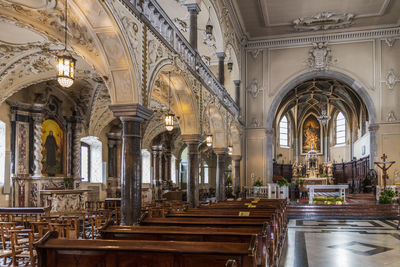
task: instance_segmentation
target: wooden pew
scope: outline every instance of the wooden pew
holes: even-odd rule
[[[257,264],[263,266],[269,266],[269,259],[268,252],[270,248],[268,246],[269,244],[270,228],[268,224],[264,224],[262,230],[258,227],[238,228],[204,227],[188,227],[166,226],[124,226],[110,225],[100,230],[101,238],[106,239],[131,240],[161,240],[180,241],[215,242],[226,242],[249,243],[254,236],[256,236],[258,243],[255,255],[256,253]]]
[[[57,232],[49,232],[40,240],[35,245],[39,259],[39,266],[48,267],[56,267],[60,266],[67,267],[71,266],[94,267],[100,266],[109,267],[113,266],[125,267],[154,266],[165,267],[169,266],[192,267],[216,267],[224,266],[228,263],[234,267],[234,260],[238,267],[256,267],[255,251],[257,246],[257,240],[254,236],[250,243],[197,242],[178,241],[130,240],[67,240],[57,239]]]

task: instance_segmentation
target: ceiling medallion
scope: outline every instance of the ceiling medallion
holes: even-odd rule
[[[321,30],[338,29],[345,28],[351,26],[355,15],[350,13],[338,14],[330,12],[321,12],[311,17],[303,18],[299,18],[293,21],[293,25],[296,30],[301,31],[314,31]]]
[[[312,70],[316,70],[320,71],[324,70],[328,70],[328,68],[332,63],[332,59],[331,50],[328,46],[326,42],[322,42],[318,43],[313,43],[313,48],[310,49],[307,63]]]

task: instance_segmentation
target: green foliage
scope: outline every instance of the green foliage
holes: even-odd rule
[[[338,197],[334,200],[337,201],[344,202],[343,198],[339,197]]]
[[[320,174],[319,177],[322,178],[326,178],[328,176],[325,174]]]
[[[282,177],[282,179],[277,182],[279,186],[280,187],[285,186],[289,186],[290,185],[288,181],[287,182],[286,178]]]
[[[297,180],[296,179],[296,184],[299,185],[304,185],[305,180],[301,179]]]
[[[387,189],[382,192],[380,197],[379,198],[379,203],[382,204],[391,204],[392,202],[392,198],[396,196],[396,194],[393,190]]]
[[[263,184],[261,180],[259,179],[258,179],[254,182],[253,186],[259,187],[263,186]]]
[[[302,174],[297,176],[299,177],[297,178],[305,178],[306,176]]]
[[[232,181],[231,177],[227,177],[225,181],[225,186],[231,186],[232,185]]]

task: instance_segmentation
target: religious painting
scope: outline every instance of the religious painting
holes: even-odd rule
[[[316,117],[312,115],[309,115],[303,124],[302,133],[302,153],[307,153],[312,149],[318,153],[322,152],[321,151],[321,130],[320,125]]]
[[[42,162],[43,166],[42,173],[51,176],[55,176],[58,174],[63,174],[63,161],[64,139],[64,135],[63,131],[59,125],[56,121],[51,119],[48,119],[43,122],[42,127]]]

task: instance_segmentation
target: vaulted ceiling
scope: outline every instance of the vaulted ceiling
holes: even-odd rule
[[[240,24],[243,30],[249,38],[261,38],[278,36],[290,34],[298,34],[305,32],[308,34],[323,30],[329,30],[336,31],[377,28],[392,26],[398,26],[400,17],[400,1],[396,0],[288,0],[231,0]]]

